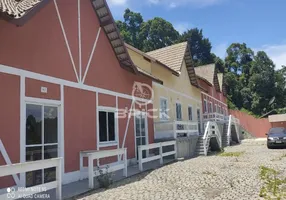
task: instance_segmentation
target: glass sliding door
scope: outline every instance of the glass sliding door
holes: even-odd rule
[[[148,135],[147,126],[147,115],[145,113],[141,112],[137,112],[135,116],[135,137],[136,141],[137,155],[137,160],[138,158],[138,146],[142,145],[146,145],[147,143],[147,133]],[[146,159],[147,154],[146,150],[144,150],[142,155],[144,159],[145,157]]]
[[[32,161],[48,159],[54,158],[58,157],[58,106],[48,106],[36,104],[26,104],[26,161]],[[30,187],[36,185],[45,183],[50,182],[55,180],[55,168],[49,168],[47,169],[39,170],[28,172],[26,174],[26,187]]]

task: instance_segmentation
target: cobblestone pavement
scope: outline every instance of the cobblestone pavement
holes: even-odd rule
[[[192,159],[174,163],[155,170],[151,172],[146,172],[119,182],[112,185],[110,189],[106,190],[101,189],[79,198],[88,200],[95,199],[105,200],[135,199],[137,200],[142,199],[146,200],[157,199],[185,199],[204,200],[208,199],[217,200],[225,199],[254,200],[260,199],[259,194],[262,183],[259,174],[261,165],[281,171],[284,177],[286,177],[286,157],[282,156],[286,154],[286,149],[280,149],[268,150],[264,141],[246,140],[241,145],[225,148],[226,152],[244,152],[240,157],[229,157],[215,156],[199,157]]]

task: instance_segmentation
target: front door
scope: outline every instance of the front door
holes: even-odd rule
[[[137,112],[135,115],[135,134],[136,144],[137,160],[138,158],[138,146],[143,145],[144,145],[148,144],[147,135],[148,137],[147,122],[147,117],[146,113],[142,112]],[[145,158],[147,154],[146,150],[144,150],[142,154],[143,158]]]
[[[58,142],[59,124],[59,108],[58,106],[38,104],[32,104],[26,103],[26,120],[25,145],[25,149],[26,161],[32,161],[48,159],[54,158],[58,157],[59,141]],[[50,168],[28,172],[26,174],[26,187],[29,187],[53,181],[56,179],[55,172],[55,168]]]

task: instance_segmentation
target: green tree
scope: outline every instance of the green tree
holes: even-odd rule
[[[125,41],[126,42],[131,45],[139,49],[143,49],[142,38],[140,38],[140,32],[143,22],[143,18],[141,14],[139,13],[133,12],[129,9],[126,9],[123,18],[124,16],[124,22],[120,21],[118,21],[116,22],[122,36]]]
[[[256,114],[262,114],[271,111],[273,108],[274,110],[273,103],[276,97],[275,76],[275,66],[272,60],[268,57],[266,53],[260,50],[254,58],[254,61],[250,71],[251,76],[249,80],[249,86],[251,93],[253,97],[253,101],[251,107],[251,111]]]
[[[182,35],[181,35],[178,41],[179,42],[181,42],[188,41],[190,48],[193,60],[195,66],[197,66],[214,63],[215,62],[214,58],[214,54],[211,53],[212,46],[211,43],[207,37],[206,39],[203,35],[203,30],[201,29],[196,28],[185,31]]]
[[[254,52],[249,48],[247,46],[244,42],[243,44],[238,43],[234,43],[230,45],[230,46],[227,50],[227,56],[225,60],[225,62],[227,70],[233,72],[238,75],[244,73],[247,79],[249,74],[249,73],[254,56]]]
[[[171,23],[161,18],[157,17],[146,22],[144,22],[141,13],[132,12],[130,9],[126,9],[124,15],[124,21],[118,21],[116,22],[122,36],[125,42],[143,51],[150,51],[168,46],[173,44],[177,41],[179,37],[179,33],[176,31]]]
[[[251,95],[250,89],[248,85],[250,75],[250,71],[254,57],[254,53],[244,42],[243,44],[237,43],[233,43],[228,47],[227,52],[227,56],[225,59],[225,69],[227,72],[226,77],[226,83],[230,89],[228,89],[228,95],[230,99],[229,100],[233,102],[239,109],[244,108],[250,111],[253,98]]]
[[[179,34],[174,28],[172,24],[169,22],[163,19],[164,18],[155,17],[155,18],[148,21],[143,24],[140,34],[140,38],[143,38],[143,51],[147,52],[172,45],[178,40]]]

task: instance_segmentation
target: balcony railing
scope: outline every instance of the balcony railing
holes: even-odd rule
[[[154,126],[155,130],[155,138],[157,139],[168,138],[172,138],[176,139],[178,137],[185,137],[193,135],[199,135],[198,122],[184,121],[167,121],[165,122],[155,122]]]
[[[204,122],[209,121],[228,121],[228,116],[223,115],[223,114],[218,113],[214,112],[216,113],[207,113],[203,114],[203,120]]]

